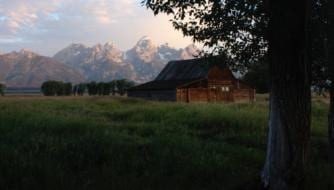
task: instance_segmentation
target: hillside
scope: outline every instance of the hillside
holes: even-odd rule
[[[14,52],[0,55],[0,82],[4,83],[9,87],[40,87],[43,82],[49,80],[59,80],[69,82],[76,83],[84,81],[84,77],[77,72],[73,69],[51,58],[39,55],[28,50],[23,49],[19,52]]]

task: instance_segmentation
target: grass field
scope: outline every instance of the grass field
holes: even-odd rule
[[[94,97],[72,98],[16,97],[2,97],[0,101],[0,190],[27,189],[169,189],[253,189],[258,187],[260,172],[264,162],[266,143],[267,118],[268,106],[263,97],[256,103],[240,104],[184,104],[149,102],[124,98],[98,98]],[[320,100],[315,100],[313,104],[312,119],[312,145],[310,167],[307,179],[307,189],[334,189],[334,165],[330,163],[327,157],[327,134],[326,121],[327,107],[326,103]]]

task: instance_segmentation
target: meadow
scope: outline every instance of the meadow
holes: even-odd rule
[[[125,98],[95,97],[63,97],[59,98],[35,97],[0,97],[0,190],[37,189],[152,189],[193,189],[260,189],[260,175],[265,156],[268,115],[268,104],[264,95],[255,103],[228,104],[210,103],[186,104],[155,102]],[[327,103],[317,98],[313,101],[312,116],[312,141],[311,158],[307,178],[306,189],[334,189],[334,166],[327,157]]]

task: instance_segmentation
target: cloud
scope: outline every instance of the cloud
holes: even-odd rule
[[[156,36],[155,40],[159,42],[168,39],[171,45],[173,40],[178,44],[185,43],[189,43],[189,39],[179,39],[183,36],[178,32],[174,31],[166,16],[153,17],[153,13],[140,5],[141,0],[41,0],[0,0],[0,49],[17,48],[25,47],[29,44],[27,48],[31,48],[42,53],[51,54],[72,42],[81,42],[89,45],[107,40],[112,40],[123,49],[129,48],[132,45],[143,35]],[[5,46],[6,42],[11,44],[7,47]]]
[[[2,0],[0,6],[0,17],[3,19],[0,19],[0,27],[3,28],[2,33],[4,32],[8,34],[16,33],[23,29],[34,27],[35,23],[44,18],[49,13],[56,9],[57,5],[59,1],[55,0],[48,1],[48,2],[44,1],[40,1],[28,0],[24,1],[20,0]]]
[[[46,1],[42,0],[2,0],[0,6],[0,26],[5,29],[7,33],[16,33],[22,30],[28,29],[51,18],[55,21],[61,21],[63,16],[66,22],[72,19],[74,22],[79,21],[96,21],[100,24],[109,24],[113,22],[117,22],[117,20],[128,17],[134,14],[133,10],[138,2],[127,0],[50,0]]]

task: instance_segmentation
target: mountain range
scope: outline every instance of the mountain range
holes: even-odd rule
[[[190,45],[184,48],[178,49],[171,47],[167,44],[155,45],[152,40],[147,37],[143,37],[136,43],[134,47],[126,51],[122,51],[116,47],[113,43],[97,44],[91,47],[86,46],[82,44],[72,44],[61,50],[52,57],[48,57],[37,54],[27,49],[23,49],[18,52],[13,52],[0,55],[0,83],[4,83],[9,87],[39,87],[44,81],[51,80],[57,80],[75,83],[90,81],[109,81],[117,79],[126,79],[141,83],[154,79],[157,75],[170,60],[189,59],[193,58],[199,51],[194,45]]]

